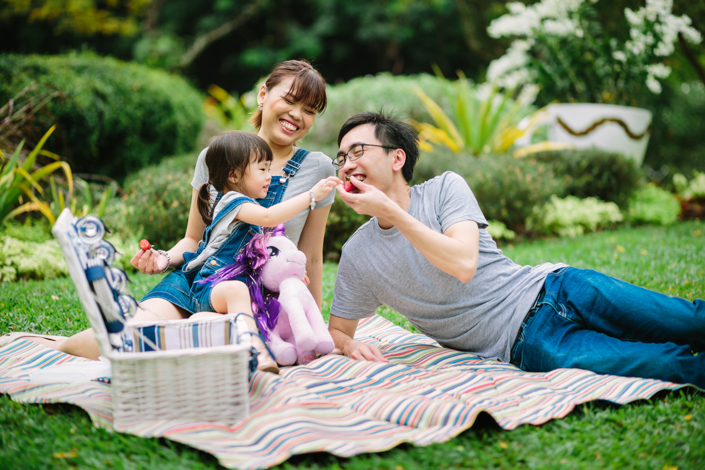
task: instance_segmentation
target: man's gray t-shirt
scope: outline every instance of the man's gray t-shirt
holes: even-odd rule
[[[331,163],[331,159],[321,152],[311,152],[306,157],[293,178],[289,180],[288,185],[281,201],[285,201],[302,193],[307,193],[319,180],[335,175],[335,170]],[[307,208],[285,223],[286,236],[298,246],[299,239],[310,211]],[[207,148],[200,153],[197,161],[191,186],[198,190],[209,178],[208,171],[205,161]],[[328,206],[334,203],[335,189],[322,200],[316,203],[317,208]]]
[[[436,232],[442,233],[455,223],[471,220],[476,222],[480,229],[478,268],[473,279],[465,284],[434,266],[395,228],[381,229],[375,217],[361,227],[343,246],[330,314],[347,319],[358,319],[372,316],[380,305],[386,305],[405,316],[419,331],[436,340],[444,347],[473,352],[484,357],[496,357],[509,362],[512,346],[522,322],[540,292],[547,274],[566,265],[545,263],[535,267],[518,265],[504,255],[486,230],[487,222],[472,192],[461,176],[447,172],[424,183],[412,187],[409,214]]]

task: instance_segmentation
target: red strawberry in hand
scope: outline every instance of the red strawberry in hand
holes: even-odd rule
[[[147,251],[151,249],[151,246],[147,239],[142,239],[139,243],[140,247],[143,251]]]
[[[350,175],[348,175],[345,180],[344,185],[344,189],[346,192],[353,193],[359,193],[359,189],[351,182],[351,176]],[[357,175],[352,177],[355,178],[359,181],[363,181],[366,177],[365,176],[360,176]]]

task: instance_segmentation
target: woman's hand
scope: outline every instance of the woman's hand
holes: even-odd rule
[[[167,267],[169,260],[164,256],[150,249],[146,251],[140,250],[134,255],[130,262],[132,266],[139,270],[142,274],[158,274],[163,272]]]
[[[311,190],[315,197],[316,201],[320,201],[326,196],[337,186],[343,184],[343,181],[338,178],[333,176],[320,180]]]

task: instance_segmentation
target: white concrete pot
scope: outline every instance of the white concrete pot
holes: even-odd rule
[[[636,162],[637,166],[641,166],[648,143],[652,118],[652,113],[648,110],[634,107],[588,103],[561,103],[548,105],[547,109],[548,141],[570,143],[578,148],[584,148],[595,147],[609,151],[622,153]]]

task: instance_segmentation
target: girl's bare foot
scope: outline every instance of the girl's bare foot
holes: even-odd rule
[[[257,370],[279,374],[279,369],[278,364],[270,354],[261,339],[257,336],[252,336],[252,344],[257,352]]]

